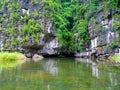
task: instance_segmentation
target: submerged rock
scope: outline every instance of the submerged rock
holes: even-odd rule
[[[36,54],[34,54],[34,57],[33,55],[32,60],[36,62],[42,60],[44,57],[40,55]]]

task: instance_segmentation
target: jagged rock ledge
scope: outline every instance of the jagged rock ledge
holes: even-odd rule
[[[105,53],[99,53],[98,51],[94,50],[91,51],[91,50],[79,53],[75,53],[75,57],[83,58],[87,58],[96,59],[97,58],[99,60],[107,60],[109,56],[116,55],[120,55],[120,48],[117,48],[108,52],[104,51],[101,52],[107,52]]]

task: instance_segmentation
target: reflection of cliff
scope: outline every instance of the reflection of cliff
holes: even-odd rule
[[[99,72],[97,64],[93,62],[92,65],[92,75],[96,77],[97,78],[99,78]]]
[[[44,69],[48,72],[53,75],[58,75],[58,72],[57,61],[50,59],[48,61],[43,64]]]
[[[113,73],[109,72],[109,75],[108,75],[110,79],[111,85],[115,86],[118,85],[118,81]]]
[[[94,61],[92,61],[88,59],[87,59],[75,58],[76,62],[80,62],[87,63],[92,63]]]
[[[83,59],[78,58],[74,59],[77,61],[75,62],[80,62],[84,63],[91,64],[92,72],[92,76],[96,76],[94,77],[99,78],[99,72],[97,64],[91,60],[87,59]]]

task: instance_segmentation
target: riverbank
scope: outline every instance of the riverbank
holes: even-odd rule
[[[117,48],[112,50],[106,51],[108,50],[104,51],[106,50],[101,50],[100,52],[99,48],[95,48],[97,49],[92,49],[82,52],[78,53],[80,52],[76,53],[75,52],[75,57],[84,58],[89,58],[93,60],[93,59],[104,60],[109,59],[110,56],[115,56],[120,55],[120,48]]]

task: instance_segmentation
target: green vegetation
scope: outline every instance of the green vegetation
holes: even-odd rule
[[[4,13],[3,14],[0,18],[0,33],[3,29],[5,32],[5,36],[7,36],[7,38],[5,41],[6,44],[9,44],[4,46],[5,49],[14,49],[20,45],[20,46],[29,45],[30,41],[34,44],[39,44],[39,39],[40,41],[41,36],[47,28],[48,26],[48,22],[52,23],[54,30],[55,33],[62,47],[62,50],[69,53],[70,52],[76,51],[81,52],[87,49],[90,45],[90,38],[88,30],[89,24],[91,20],[95,24],[91,29],[97,30],[97,32],[103,30],[98,19],[97,14],[100,12],[104,13],[104,16],[99,16],[102,17],[100,18],[105,17],[109,14],[112,9],[112,11],[116,10],[120,11],[119,7],[119,0],[106,0],[102,1],[98,0],[40,0],[42,1],[36,0],[31,0],[30,3],[31,3],[33,7],[32,8],[34,9],[27,8],[29,9],[23,8],[23,3],[19,1],[19,2],[15,0],[1,0],[0,5],[0,13]],[[120,16],[118,12],[112,16],[115,18],[113,28],[119,32],[119,37],[120,35],[120,24],[119,20]],[[17,38],[19,34],[20,38]],[[120,40],[118,36],[119,42]],[[5,27],[5,29],[2,28]],[[111,47],[110,45],[111,49],[113,46]]]
[[[120,55],[112,55],[114,56],[110,56],[109,59],[113,61],[120,62]]]
[[[118,47],[118,44],[116,42],[112,41],[109,45],[110,50],[111,49],[114,49]]]
[[[14,67],[20,64],[21,63],[25,62],[26,61],[26,57],[22,54],[17,52],[0,52],[0,67],[6,67],[4,68],[10,67]]]
[[[120,43],[120,23],[119,18],[120,20],[120,14],[116,14],[115,16],[114,14],[115,21],[114,19],[114,24],[113,28],[117,31],[119,35],[118,40]]]

